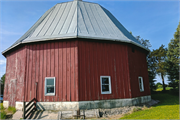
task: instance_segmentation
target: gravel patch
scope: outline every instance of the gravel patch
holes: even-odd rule
[[[132,113],[132,112],[141,110],[151,107],[153,105],[159,104],[157,103],[160,101],[156,100],[153,100],[153,98],[150,102],[142,104],[135,106],[128,106],[119,108],[105,109],[99,109],[99,114],[100,116],[98,117],[102,117],[105,118],[113,116],[126,114],[128,113]]]

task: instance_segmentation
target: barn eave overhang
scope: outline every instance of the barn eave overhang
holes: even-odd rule
[[[146,48],[143,46],[133,41],[129,40],[127,42],[127,38],[126,40],[124,39],[125,40],[121,39],[122,40],[118,39],[111,38],[95,37],[91,37],[93,36],[89,37],[89,36],[78,35],[70,36],[66,35],[62,37],[55,36],[50,39],[47,37],[45,37],[41,38],[43,37],[36,38],[32,39],[34,38],[27,39],[12,46],[2,52],[2,53],[5,57],[6,52],[7,52],[16,47],[20,45],[21,44],[31,43],[38,42],[48,41],[55,40],[71,39],[76,38],[92,39],[97,40],[102,40],[113,41],[127,43],[135,45],[147,51],[147,52],[151,51],[147,48]]]

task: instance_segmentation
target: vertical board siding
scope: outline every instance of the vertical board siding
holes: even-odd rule
[[[146,58],[146,54],[138,49],[133,53],[130,46],[125,44],[109,42],[100,42],[90,41],[92,42],[86,40],[82,41],[77,41],[69,40],[67,41],[45,42],[44,43],[28,44],[12,52],[7,55],[6,73],[6,77],[4,95],[4,100],[10,101],[10,105],[14,105],[14,101],[29,101],[33,98],[37,96],[37,100],[40,102],[44,102],[63,101],[83,101],[127,98],[136,97],[147,95],[150,95],[149,83],[148,78]],[[56,77],[56,83],[55,96],[45,96],[45,77]],[[111,76],[111,88],[112,94],[101,94],[100,76]],[[138,76],[142,76],[144,84],[144,92],[140,92],[139,87]],[[11,87],[15,84],[16,87]]]
[[[27,62],[26,64],[28,65],[26,71],[29,71],[27,76],[26,74],[26,92],[27,98],[26,96],[26,101],[28,101],[37,95],[37,99],[39,102],[43,102],[64,101],[77,101],[78,99],[77,89],[78,79],[78,75],[76,75],[78,72],[78,66],[77,59],[78,61],[77,52],[77,46],[76,41],[63,41],[59,42],[40,43],[36,44],[28,44],[27,47],[27,58]],[[55,96],[45,96],[45,77],[55,77],[56,79],[56,84]],[[37,82],[37,94],[36,91],[36,87],[35,83]],[[29,86],[30,84],[31,88]]]
[[[128,56],[129,66],[130,74],[130,78],[132,97],[136,97],[150,95],[150,91],[148,75],[147,67],[146,54],[139,49],[135,49],[135,50],[136,51],[132,52],[132,48],[130,47],[128,47]],[[140,76],[143,77],[144,91],[145,92],[140,92],[139,85],[138,77]]]
[[[79,80],[80,88],[79,86],[80,95],[79,97],[80,101],[99,100],[108,99],[112,99],[129,98],[131,93],[128,91],[130,91],[128,79],[129,70],[128,65],[128,55],[127,46],[123,44],[111,43],[93,42],[95,41],[88,42],[90,41],[79,41],[79,71],[80,73]],[[100,76],[111,76],[111,86],[112,94],[101,94]]]
[[[26,52],[25,47],[22,47],[17,50],[15,50],[7,55],[6,58],[7,59],[6,70],[5,84],[3,100],[5,100],[9,101],[9,105],[11,106],[15,106],[15,101],[23,101],[24,99],[24,88],[25,68],[26,64],[25,62],[26,56]]]

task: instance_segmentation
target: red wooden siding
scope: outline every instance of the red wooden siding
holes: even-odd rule
[[[15,50],[6,56],[7,61],[6,68],[5,86],[4,90],[4,94],[3,99],[8,101],[10,102],[10,106],[14,106],[15,105],[15,101],[23,101],[24,97],[24,88],[25,70],[26,63],[25,62],[26,58],[25,53],[25,47],[21,47],[20,49],[16,50]]]
[[[136,97],[150,95],[150,91],[148,75],[147,66],[146,58],[146,54],[143,50],[135,48],[135,50],[136,51],[132,52],[132,48],[130,47],[128,47],[128,57],[130,73],[130,79],[131,87],[132,97]],[[139,83],[138,77],[140,76],[143,77],[144,91],[145,92],[140,92]]]
[[[49,102],[58,101],[91,101],[95,100],[118,99],[129,98],[150,95],[149,83],[148,76],[146,58],[146,53],[137,48],[133,53],[131,48],[128,44],[113,42],[98,41],[81,39],[79,40],[73,40],[59,41],[28,44],[10,53],[6,56],[7,58],[6,79],[4,95],[4,100],[10,101],[10,105],[14,106],[15,101],[29,101],[35,97],[40,102],[51,101]],[[56,85],[55,96],[44,96],[45,82],[45,77],[56,77]],[[111,84],[112,94],[101,94],[100,76],[111,76]],[[138,76],[142,76],[144,85],[144,92],[140,92],[139,85]]]
[[[37,100],[40,102],[47,101],[78,101],[78,92],[77,88],[78,78],[77,70],[78,72],[77,53],[77,41],[62,41],[60,42],[41,43],[35,44],[30,44],[26,45],[27,51],[26,49],[27,57],[27,66],[28,64],[26,71],[28,71],[26,77],[26,87],[25,87],[26,95],[25,97],[27,102],[33,98],[36,97],[36,92],[37,90],[37,96]],[[45,77],[55,77],[56,79],[56,91],[55,96],[45,96],[44,93],[45,81]],[[37,81],[37,89],[35,84]]]
[[[130,84],[128,81],[129,77],[128,56],[127,46],[123,44],[119,44],[111,42],[112,43],[100,42],[95,42],[91,40],[92,41],[79,41],[79,53],[79,59],[78,57],[79,63],[79,100],[82,101],[97,100],[110,99],[114,99],[127,98],[131,97],[131,91]],[[112,94],[101,94],[100,80],[100,76],[111,76]]]

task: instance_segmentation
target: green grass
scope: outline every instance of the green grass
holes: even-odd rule
[[[0,116],[1,119],[6,119],[6,114],[5,109],[2,102],[1,104],[0,102],[0,109],[1,107],[0,113],[1,111]]]
[[[157,88],[156,91],[162,91],[163,89],[163,87],[159,87],[161,88]],[[166,87],[166,90],[174,89],[172,87]]]
[[[5,109],[2,102],[1,104],[0,102],[0,109],[3,110]]]
[[[131,113],[133,114],[128,114],[121,118],[119,119],[179,119],[179,96],[169,94],[171,93],[169,92],[164,93],[162,92],[156,92],[156,94],[152,94],[152,99],[161,101],[156,105],[151,107],[151,108],[135,112]]]
[[[6,112],[5,111],[1,111],[1,115],[0,118],[2,119],[6,119]]]
[[[3,119],[7,119],[11,116],[7,115],[7,113],[10,114],[8,113],[13,114],[17,111],[16,110],[15,107],[13,107],[9,106],[8,109],[6,109],[3,107],[3,103],[0,103],[0,108],[1,108],[0,112],[1,112],[0,118]]]
[[[13,115],[16,111],[15,107],[13,107],[9,106],[8,109],[8,111],[13,113]]]

